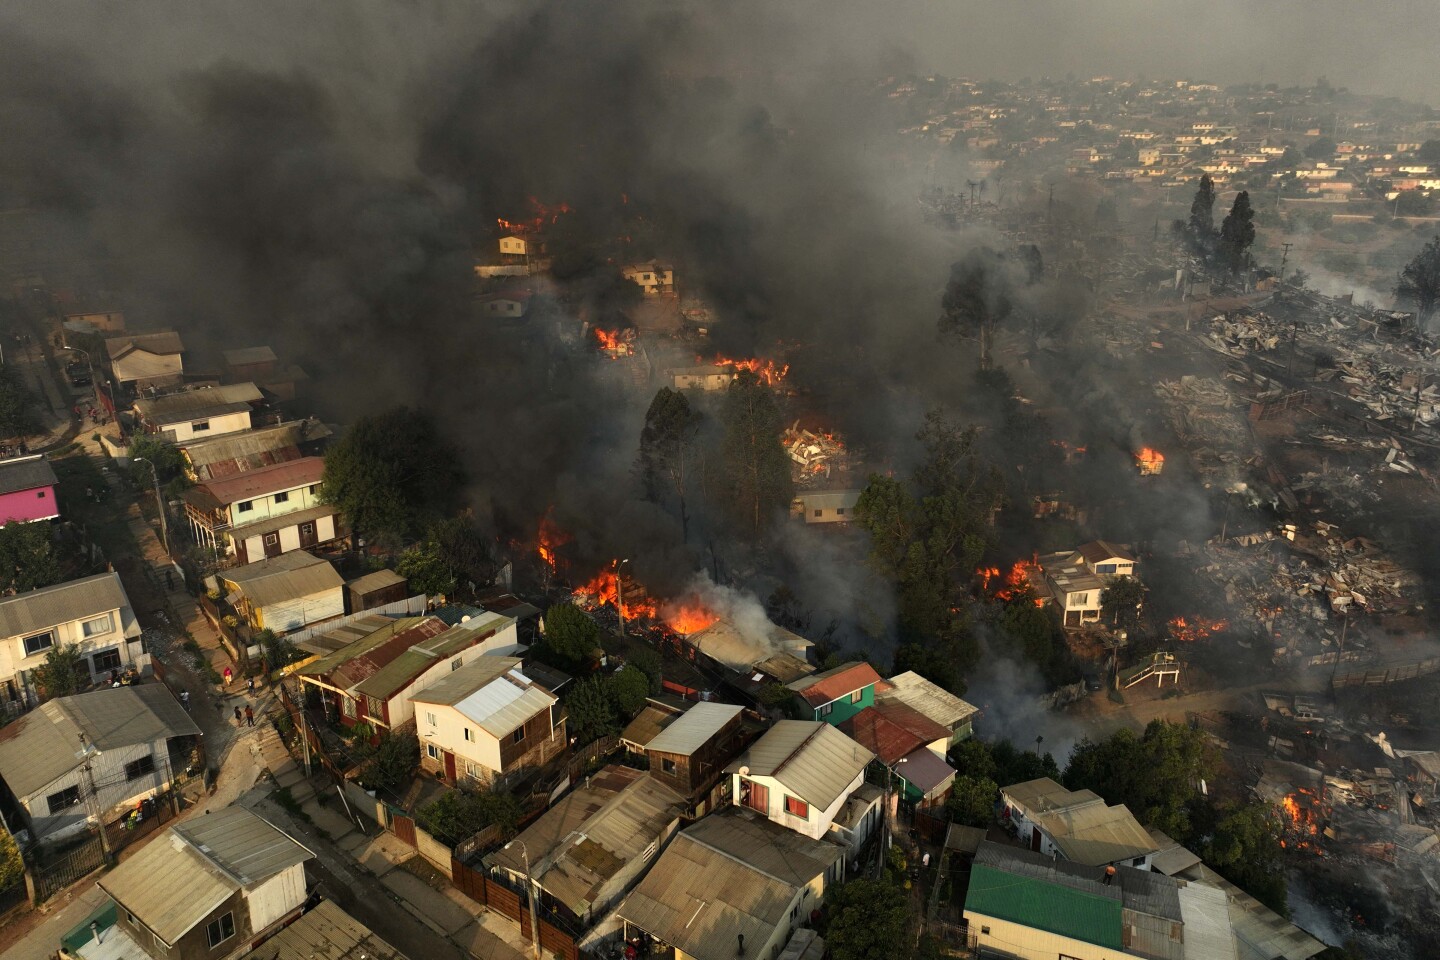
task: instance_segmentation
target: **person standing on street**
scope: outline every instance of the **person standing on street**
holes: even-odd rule
[[[190,695],[188,690],[182,690],[180,694],[180,701],[182,706],[188,714],[190,711]]]
[[[244,715],[246,723],[249,727],[254,727],[254,715],[251,706],[246,705],[244,709]]]
[[[223,677],[224,685],[228,688],[232,681],[233,675],[231,668],[227,666],[224,668]]]
[[[234,709],[235,722],[237,726],[243,726],[243,717],[241,708],[237,705]]]

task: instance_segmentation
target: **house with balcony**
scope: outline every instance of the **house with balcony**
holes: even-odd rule
[[[329,562],[298,549],[279,556],[228,569],[216,577],[226,601],[251,632],[268,629],[280,636],[344,615],[344,581]]]
[[[421,768],[454,784],[463,780],[485,785],[544,765],[567,749],[565,716],[556,696],[527,675],[519,657],[481,656],[412,697],[421,749]]]
[[[876,685],[882,682],[882,678],[869,663],[859,661],[845,664],[830,670],[810,675],[786,684],[803,703],[803,707],[814,719],[837,725],[875,703]]]
[[[115,925],[75,948],[83,960],[130,960],[147,957],[157,960],[228,960],[244,956],[295,922],[301,920],[308,894],[304,865],[315,854],[279,828],[240,806],[230,806],[178,823],[96,882],[114,903]],[[322,939],[332,948],[345,941],[329,930]]]
[[[42,664],[52,647],[73,647],[81,654],[87,682],[107,680],[111,671],[133,667],[142,653],[141,629],[118,575],[112,572],[88,577],[0,599],[0,685],[0,698],[10,710],[34,703],[38,696],[32,675],[35,668]]]
[[[1090,867],[1125,864],[1139,869],[1149,869],[1151,858],[1159,849],[1154,839],[1123,804],[1108,807],[1103,799],[1090,790],[1070,791],[1048,777],[1001,788],[1001,795],[1006,817],[1015,828],[1018,841],[1045,857],[1057,857]]]
[[[252,382],[219,386],[208,386],[136,400],[131,409],[141,429],[175,443],[229,434],[251,429],[254,407],[263,401],[263,394]]]
[[[186,473],[194,483],[203,483],[321,454],[323,442],[332,435],[330,429],[314,418],[277,424],[209,438],[200,435],[176,444],[186,462]]]
[[[98,817],[108,825],[133,809],[139,802],[163,792],[174,777],[176,767],[184,768],[200,730],[164,684],[153,683],[109,688],[51,700],[0,728],[0,775],[33,840],[56,841],[88,828]]]
[[[1046,603],[1052,602],[1059,608],[1064,626],[1072,628],[1099,621],[1101,614],[1101,597],[1108,583],[1116,577],[1135,576],[1138,560],[1127,548],[1096,539],[1073,550],[1050,554],[1038,559],[1042,575],[1035,584],[1038,599]]]
[[[827,723],[817,721],[780,720],[725,768],[731,779],[732,804],[750,809],[781,826],[816,840],[829,837],[855,853],[879,820],[881,791],[865,783],[865,771],[876,755]]]
[[[337,508],[320,500],[320,485],[325,464],[322,457],[305,457],[200,483],[184,492],[185,513],[196,541],[212,553],[246,564],[292,552],[332,544],[341,535]]]
[[[0,525],[12,522],[27,522],[58,519],[60,515],[56,494],[57,479],[47,458],[42,453],[0,461]]]

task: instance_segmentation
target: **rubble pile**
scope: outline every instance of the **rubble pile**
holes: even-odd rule
[[[1253,434],[1239,404],[1229,389],[1217,379],[1186,375],[1177,380],[1156,382],[1155,392],[1165,403],[1167,419],[1178,437],[1189,448],[1192,464],[1201,473],[1219,473],[1259,454]]]
[[[808,486],[822,479],[830,480],[833,473],[843,473],[849,468],[848,455],[844,444],[836,435],[802,428],[798,419],[781,433],[781,442],[793,464],[792,474],[797,485]]]

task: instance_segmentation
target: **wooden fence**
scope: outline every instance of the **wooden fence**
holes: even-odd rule
[[[1383,665],[1376,665],[1359,669],[1347,669],[1345,673],[1337,673],[1332,680],[1333,689],[1341,689],[1349,687],[1381,685],[1413,679],[1440,671],[1440,658],[1427,658],[1419,660]]]
[[[528,899],[524,894],[478,871],[456,858],[452,860],[451,874],[453,885],[473,901],[518,922],[524,937],[531,938],[531,917]],[[542,909],[539,926],[541,948],[567,960],[578,960],[579,952],[576,942],[576,935],[565,927],[562,920]]]

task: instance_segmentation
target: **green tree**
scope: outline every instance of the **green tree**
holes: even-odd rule
[[[832,960],[891,960],[904,952],[910,917],[909,902],[903,889],[885,880],[856,879],[842,885],[832,886],[826,898],[826,911],[828,918],[825,930],[825,939]]]
[[[380,742],[376,746],[363,745],[354,752],[360,768],[356,778],[363,788],[395,794],[413,779],[419,764],[419,746],[417,737],[412,733],[392,733],[387,731],[381,735]]]
[[[587,744],[602,737],[614,734],[619,728],[614,703],[599,679],[589,678],[575,683],[565,703],[568,714],[567,729],[577,745]]]
[[[33,670],[32,677],[46,700],[73,695],[78,692],[81,673],[88,677],[84,656],[76,645],[57,645],[50,648],[43,663]]]
[[[1232,274],[1237,275],[1244,269],[1248,259],[1248,250],[1255,240],[1254,212],[1250,204],[1249,192],[1241,190],[1237,195],[1230,212],[1222,224],[1219,249],[1222,261]]]
[[[431,525],[427,536],[454,578],[476,584],[485,584],[494,579],[496,563],[491,541],[480,529],[470,512],[466,511],[460,515],[443,519]]]
[[[543,640],[540,652],[546,654],[554,665],[563,669],[576,670],[588,661],[599,641],[600,629],[593,619],[576,605],[563,603],[550,606],[545,614]]]
[[[472,789],[461,788],[447,791],[435,800],[417,810],[416,819],[421,828],[452,848],[490,826],[496,825],[504,838],[514,833],[522,814],[520,801],[511,794]]]
[[[167,485],[185,476],[187,462],[184,456],[174,444],[158,436],[150,434],[137,434],[132,436],[129,449],[132,459],[143,459],[154,465],[161,485]],[[136,465],[137,475],[144,479],[136,481],[142,483],[149,481],[149,467]]]
[[[1125,804],[1143,824],[1162,830],[1183,844],[1192,838],[1192,806],[1199,801],[1199,781],[1213,779],[1218,767],[1218,753],[1203,732],[1175,723],[1155,719],[1140,736],[1125,728],[1102,741],[1081,740],[1072,754],[1063,779],[1070,789],[1090,789],[1112,801]]]
[[[648,648],[638,647],[627,655],[627,664],[641,671],[646,675],[648,683],[648,694],[653,695],[659,694],[663,688],[663,670],[661,658],[657,652]]]
[[[987,246],[974,247],[960,260],[952,264],[950,276],[941,302],[942,312],[938,325],[942,335],[979,341],[978,366],[983,370],[990,367],[990,352],[995,331],[1011,314],[1014,308],[1012,284],[1004,256]]]
[[[742,371],[728,388],[723,413],[725,431],[722,446],[724,470],[731,508],[751,529],[753,535],[758,536],[781,510],[789,506],[793,489],[789,458],[780,442],[781,425],[779,411],[771,391],[752,373]]]
[[[950,762],[957,772],[974,780],[996,780],[998,768],[991,754],[990,748],[981,740],[972,737],[955,744],[949,751]]]
[[[24,877],[24,862],[18,847],[8,829],[0,825],[0,891],[7,890],[22,882]]]
[[[438,544],[433,541],[427,541],[408,548],[400,555],[395,571],[408,580],[410,589],[422,592],[427,596],[451,595],[455,592],[457,580],[451,568],[442,555]]]
[[[994,780],[1003,787],[1044,777],[1059,780],[1061,775],[1057,765],[1050,753],[1040,754],[1033,750],[1020,750],[1007,740],[1000,740],[990,744],[990,754],[995,767]]]
[[[1440,235],[1437,235],[1406,265],[1394,290],[1397,300],[1415,305],[1420,328],[1425,329],[1440,300]]]
[[[613,704],[620,719],[627,721],[643,708],[650,693],[650,680],[644,671],[635,666],[628,664],[606,679],[606,694]]]
[[[686,395],[666,386],[657,392],[647,412],[639,443],[638,467],[647,499],[662,504],[673,499],[677,507],[682,530],[682,542],[688,542],[688,523],[687,490],[696,456],[696,443],[703,417],[692,409]]]
[[[255,633],[252,639],[262,649],[268,671],[273,674],[304,656],[291,641],[276,634],[267,628]]]
[[[1006,603],[997,624],[1001,636],[1009,642],[1005,652],[1017,653],[1036,666],[1044,680],[1053,688],[1075,681],[1079,672],[1056,617],[1049,610],[1036,605],[1029,594]]]
[[[1123,576],[1112,579],[1102,592],[1100,600],[1103,621],[1118,630],[1132,631],[1138,626],[1141,607],[1145,599],[1146,592],[1142,583],[1133,577]]]
[[[1207,174],[1203,174],[1192,202],[1189,218],[1182,230],[1194,253],[1203,258],[1208,258],[1213,251],[1215,234],[1213,210],[1217,195],[1212,178]]]
[[[1435,204],[1431,195],[1417,189],[1399,191],[1395,201],[1394,214],[1400,217],[1428,217],[1433,213]]]
[[[44,523],[11,521],[0,528],[0,591],[22,593],[59,583],[65,576],[53,544],[51,525]]]
[[[1218,811],[1216,821],[1197,850],[1208,865],[1213,867],[1229,880],[1283,916],[1288,916],[1286,872],[1284,868],[1279,825],[1274,810],[1259,802],[1250,802]]]
[[[966,826],[985,827],[995,820],[995,803],[1000,789],[994,780],[980,779],[961,774],[955,777],[951,796],[946,804],[952,821]]]
[[[41,427],[34,397],[13,369],[8,367],[0,367],[0,436],[11,439],[17,439],[39,432]]]
[[[462,476],[456,452],[441,436],[432,418],[422,412],[403,407],[357,420],[325,455],[322,499],[339,507],[358,539],[366,536],[394,546],[424,529],[428,523],[448,513],[456,498]]]
[[[1320,136],[1305,147],[1302,154],[1307,158],[1317,160],[1328,160],[1334,158],[1337,148],[1337,144],[1332,138]]]
[[[1426,141],[1422,144],[1417,152],[1417,157],[1421,160],[1432,163],[1440,162],[1440,139],[1431,139]]]

